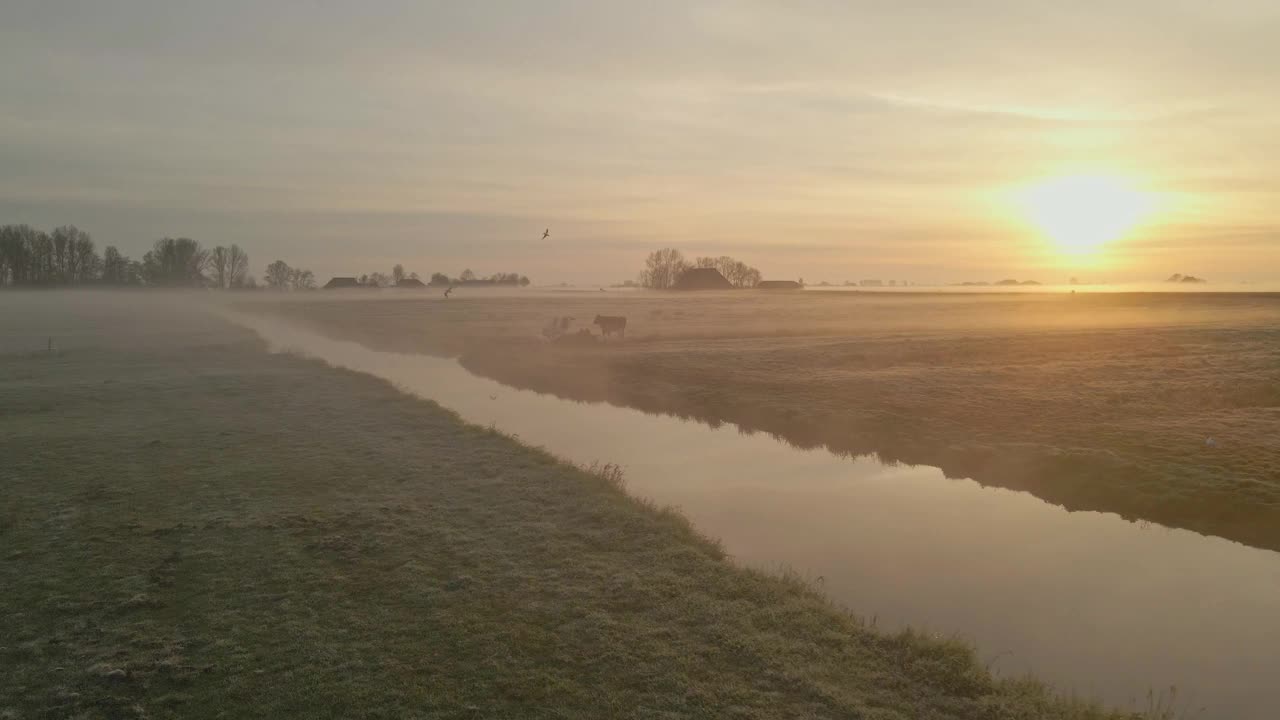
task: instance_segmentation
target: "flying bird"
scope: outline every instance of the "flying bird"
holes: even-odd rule
[[[544,240],[548,238],[550,233],[549,232],[549,228],[548,228],[546,229],[545,229],[543,234],[542,237]]]

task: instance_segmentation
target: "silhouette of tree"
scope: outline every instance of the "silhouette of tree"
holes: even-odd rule
[[[405,271],[403,265],[397,264],[393,267],[391,275],[393,283],[397,284],[406,277]]]
[[[209,267],[212,284],[220,289],[241,287],[248,272],[249,256],[237,245],[233,244],[228,247],[217,246],[209,254]]]
[[[368,284],[375,287],[387,287],[390,283],[390,277],[384,274],[376,271],[369,275]]]
[[[313,272],[305,269],[292,269],[290,275],[290,283],[293,290],[310,290],[315,289],[316,285]]]
[[[521,275],[519,281],[519,285],[524,288],[530,284],[530,279],[526,276]]]
[[[293,269],[288,264],[281,260],[276,260],[267,266],[263,278],[266,285],[269,289],[278,290],[287,290],[291,285],[293,277]]]
[[[695,260],[695,267],[710,268],[715,268],[736,287],[754,287],[761,280],[761,273],[756,269],[727,255],[716,258],[706,257],[700,257]]]
[[[164,238],[157,241],[151,251],[147,252],[142,261],[144,277],[148,285],[169,286],[201,286],[207,281],[203,274],[208,265],[209,253],[201,248],[197,242],[188,238]]]
[[[211,274],[211,279],[215,287],[222,289],[228,287],[228,279],[230,272],[230,262],[228,249],[222,246],[217,246],[209,253],[209,266]]]
[[[129,262],[128,258],[120,254],[116,246],[107,246],[104,251],[103,262],[102,283],[110,285],[125,285],[125,279]]]
[[[7,225],[0,228],[0,283],[16,285],[23,285],[39,282],[39,265],[37,255],[37,239],[39,231],[27,225]]]
[[[234,288],[244,287],[248,278],[248,273],[250,262],[249,255],[236,244],[232,244],[228,249],[228,286]]]
[[[681,252],[673,248],[666,248],[651,253],[646,260],[646,266],[640,275],[640,282],[642,286],[655,289],[668,289],[674,284],[676,280],[689,266]]]
[[[429,284],[434,285],[447,285],[451,283],[450,277],[440,272],[436,272],[431,274]]]
[[[460,276],[460,280],[465,281],[476,280],[476,275],[470,268],[464,270]]]

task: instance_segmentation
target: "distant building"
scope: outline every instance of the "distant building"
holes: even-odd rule
[[[860,281],[859,285],[863,287],[881,287],[884,285],[882,281],[878,279],[866,279]]]
[[[323,286],[323,289],[331,289],[352,288],[361,287],[356,278],[352,277],[334,277]]]
[[[402,278],[401,280],[397,281],[395,286],[398,288],[411,289],[421,289],[427,286],[420,280],[416,278]]]
[[[671,289],[676,290],[725,290],[733,288],[732,284],[715,268],[691,268],[681,274]]]
[[[801,289],[802,285],[798,281],[784,280],[762,280],[754,287],[764,290],[788,290]]]

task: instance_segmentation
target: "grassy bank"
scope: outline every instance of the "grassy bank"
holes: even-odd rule
[[[864,296],[850,293],[738,294],[702,296],[642,295],[617,298],[543,295],[518,298],[488,297],[457,301],[413,300],[280,303],[258,307],[374,348],[458,355],[469,369],[503,382],[579,400],[600,401],[771,433],[794,444],[940,467],[949,475],[1032,493],[1070,509],[1107,511],[1280,550],[1280,312],[1280,295]],[[590,348],[550,346],[536,333],[551,315],[591,318],[597,312],[629,316],[628,342]]]
[[[0,717],[713,717],[1106,718],[1097,710],[1052,698],[1037,683],[995,680],[957,643],[876,632],[832,607],[804,584],[735,567],[676,515],[636,503],[605,478],[570,467],[495,432],[464,425],[440,407],[402,395],[384,382],[288,356],[268,356],[248,334],[215,323],[145,317],[107,327],[99,307],[92,340],[70,343],[53,355],[6,347],[0,358],[0,444],[4,493],[0,497],[0,668]]]

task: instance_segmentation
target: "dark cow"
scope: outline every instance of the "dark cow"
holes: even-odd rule
[[[602,334],[606,339],[612,334],[616,333],[625,339],[625,330],[627,322],[626,317],[620,316],[607,316],[597,315],[592,323],[598,325],[601,329]]]

